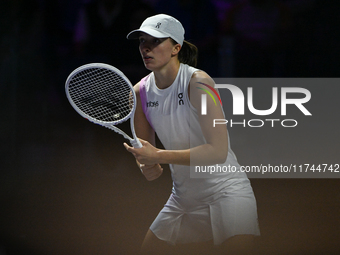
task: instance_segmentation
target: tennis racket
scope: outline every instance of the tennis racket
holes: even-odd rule
[[[121,71],[114,67],[106,64],[98,63],[91,63],[79,67],[72,72],[68,77],[66,81],[65,87],[67,98],[74,109],[83,117],[94,123],[101,125],[114,131],[122,135],[129,140],[132,146],[140,149],[142,145],[136,136],[134,126],[134,116],[137,100],[132,84],[128,79]],[[127,121],[130,118],[130,125],[132,134],[132,138],[114,125]]]

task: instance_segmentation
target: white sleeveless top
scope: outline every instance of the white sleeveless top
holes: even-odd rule
[[[168,150],[178,150],[191,148],[206,143],[198,119],[197,111],[190,102],[188,92],[188,88],[190,80],[194,72],[199,70],[185,64],[181,64],[176,78],[172,85],[165,89],[160,89],[156,86],[153,72],[148,76],[143,88],[141,88],[141,97],[145,114],[152,127],[153,127],[164,147]],[[173,194],[179,197],[190,204],[194,203],[193,198],[198,203],[217,199],[217,193],[225,188],[227,180],[237,178],[247,178],[246,173],[222,173],[213,178],[190,178],[190,167],[181,165],[170,165],[173,182]],[[238,170],[240,168],[235,155],[231,149],[229,142],[228,145],[228,156],[226,161],[223,165],[235,166]]]

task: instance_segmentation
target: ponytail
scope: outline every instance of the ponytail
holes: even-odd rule
[[[197,47],[193,44],[189,42],[184,40],[182,47],[178,54],[178,58],[181,63],[189,65],[195,67],[197,66],[198,51]],[[174,41],[173,39],[173,43],[176,44],[178,44]]]

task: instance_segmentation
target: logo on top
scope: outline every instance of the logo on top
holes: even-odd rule
[[[161,24],[159,21],[156,26],[156,28],[160,28]]]

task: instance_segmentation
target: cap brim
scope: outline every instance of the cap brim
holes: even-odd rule
[[[130,32],[127,36],[127,39],[138,39],[140,35],[140,32],[143,32],[147,34],[156,38],[166,38],[171,36],[163,32],[161,32],[152,28],[144,27],[146,28],[138,29],[134,30]]]

